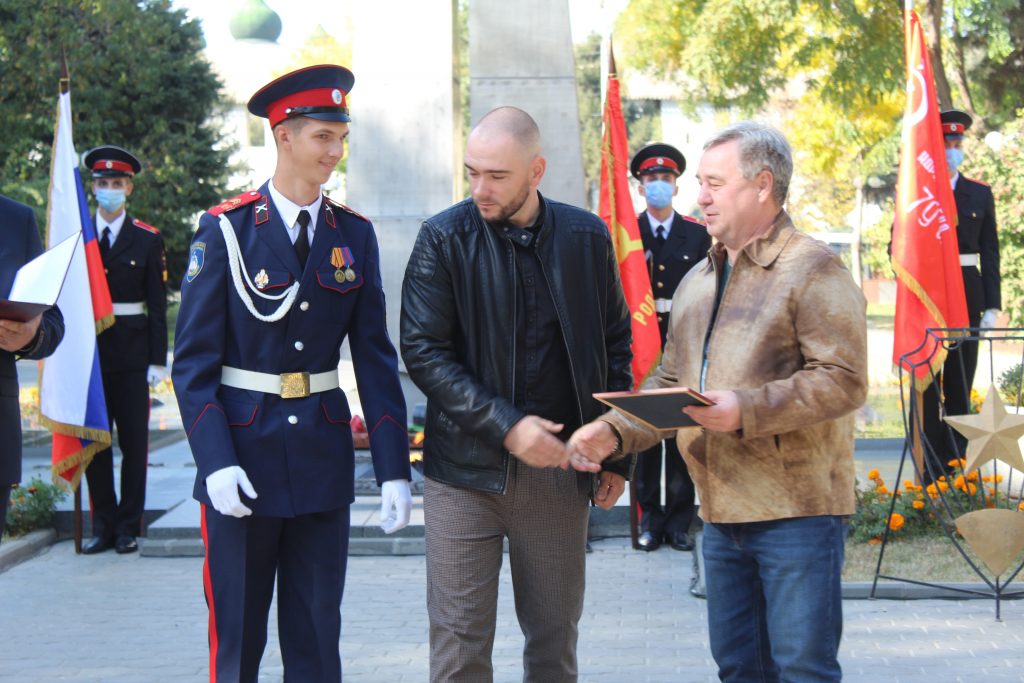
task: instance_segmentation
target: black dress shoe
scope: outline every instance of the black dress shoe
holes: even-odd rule
[[[669,542],[672,548],[679,551],[692,551],[694,548],[694,543],[692,538],[687,532],[674,532],[670,534]]]
[[[124,554],[136,552],[138,548],[137,540],[133,537],[128,535],[121,535],[116,539],[115,546],[115,551],[119,554]]]
[[[640,536],[638,540],[638,544],[641,550],[648,551],[648,552],[656,550],[661,546],[661,540],[650,532],[645,530]]]
[[[88,555],[101,553],[115,546],[113,542],[110,538],[96,536],[92,538],[82,546],[82,554]]]

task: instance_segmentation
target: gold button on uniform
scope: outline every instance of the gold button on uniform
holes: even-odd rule
[[[299,307],[301,311],[305,311],[308,310],[309,306],[309,302],[308,301],[304,301],[302,302],[301,302]]]
[[[664,287],[664,284],[661,282],[657,282],[657,286],[659,289]]]
[[[294,425],[298,424],[298,419],[296,415],[291,415],[287,417],[289,424]]]
[[[665,270],[665,266],[663,264],[659,264],[658,268],[660,272]]]
[[[299,351],[302,351],[304,348],[304,343],[300,341],[296,341],[294,344],[294,348]]]

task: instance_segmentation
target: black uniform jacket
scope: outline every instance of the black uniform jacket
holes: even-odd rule
[[[640,231],[650,275],[653,295],[657,299],[664,299],[670,301],[681,280],[692,267],[706,258],[711,246],[711,239],[704,225],[693,219],[674,212],[672,226],[664,245],[658,250],[647,212],[643,211],[638,217]],[[659,328],[663,347],[666,341],[669,319],[669,312],[658,313]]]
[[[1001,309],[1000,278],[1000,259],[993,192],[989,185],[961,176],[957,180],[954,193],[958,216],[957,231],[959,250],[961,254],[980,254],[980,273],[975,266],[963,267],[968,310],[976,314],[988,309]]]
[[[149,365],[166,366],[168,346],[166,312],[166,264],[163,240],[158,230],[127,215],[121,229],[103,261],[112,300],[115,304],[145,302],[147,313],[142,315],[115,315],[115,324],[99,335],[98,344],[102,371],[106,373],[146,370]]]
[[[18,379],[15,362],[17,358],[40,359],[50,355],[56,349],[64,335],[64,320],[56,305],[44,313],[36,336],[21,354],[0,350],[0,436],[0,486],[8,486],[19,482],[21,477],[21,428]],[[18,269],[43,251],[33,211],[28,207],[0,195],[0,296],[7,297]]]

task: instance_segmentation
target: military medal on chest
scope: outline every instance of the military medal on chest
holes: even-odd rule
[[[269,283],[269,277],[265,269],[261,269],[255,277],[254,281],[257,288],[261,290],[265,288]]]
[[[348,247],[333,247],[331,257],[331,264],[336,267],[335,278],[338,283],[346,282],[353,282],[356,278],[356,274],[353,267],[355,259]]]

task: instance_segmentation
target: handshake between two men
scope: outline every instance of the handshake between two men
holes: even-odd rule
[[[620,475],[602,470],[601,463],[622,447],[622,438],[610,424],[599,418],[578,428],[566,443],[556,436],[565,426],[534,415],[528,415],[513,426],[506,436],[504,446],[513,455],[531,467],[558,467],[565,469],[571,467],[577,471],[599,473],[599,489],[594,498],[595,504],[604,509],[610,509],[625,489],[625,480]],[[715,403],[710,406],[690,406],[682,410],[704,429],[723,432],[738,430],[741,424],[739,403],[734,391],[707,391],[703,393]]]

